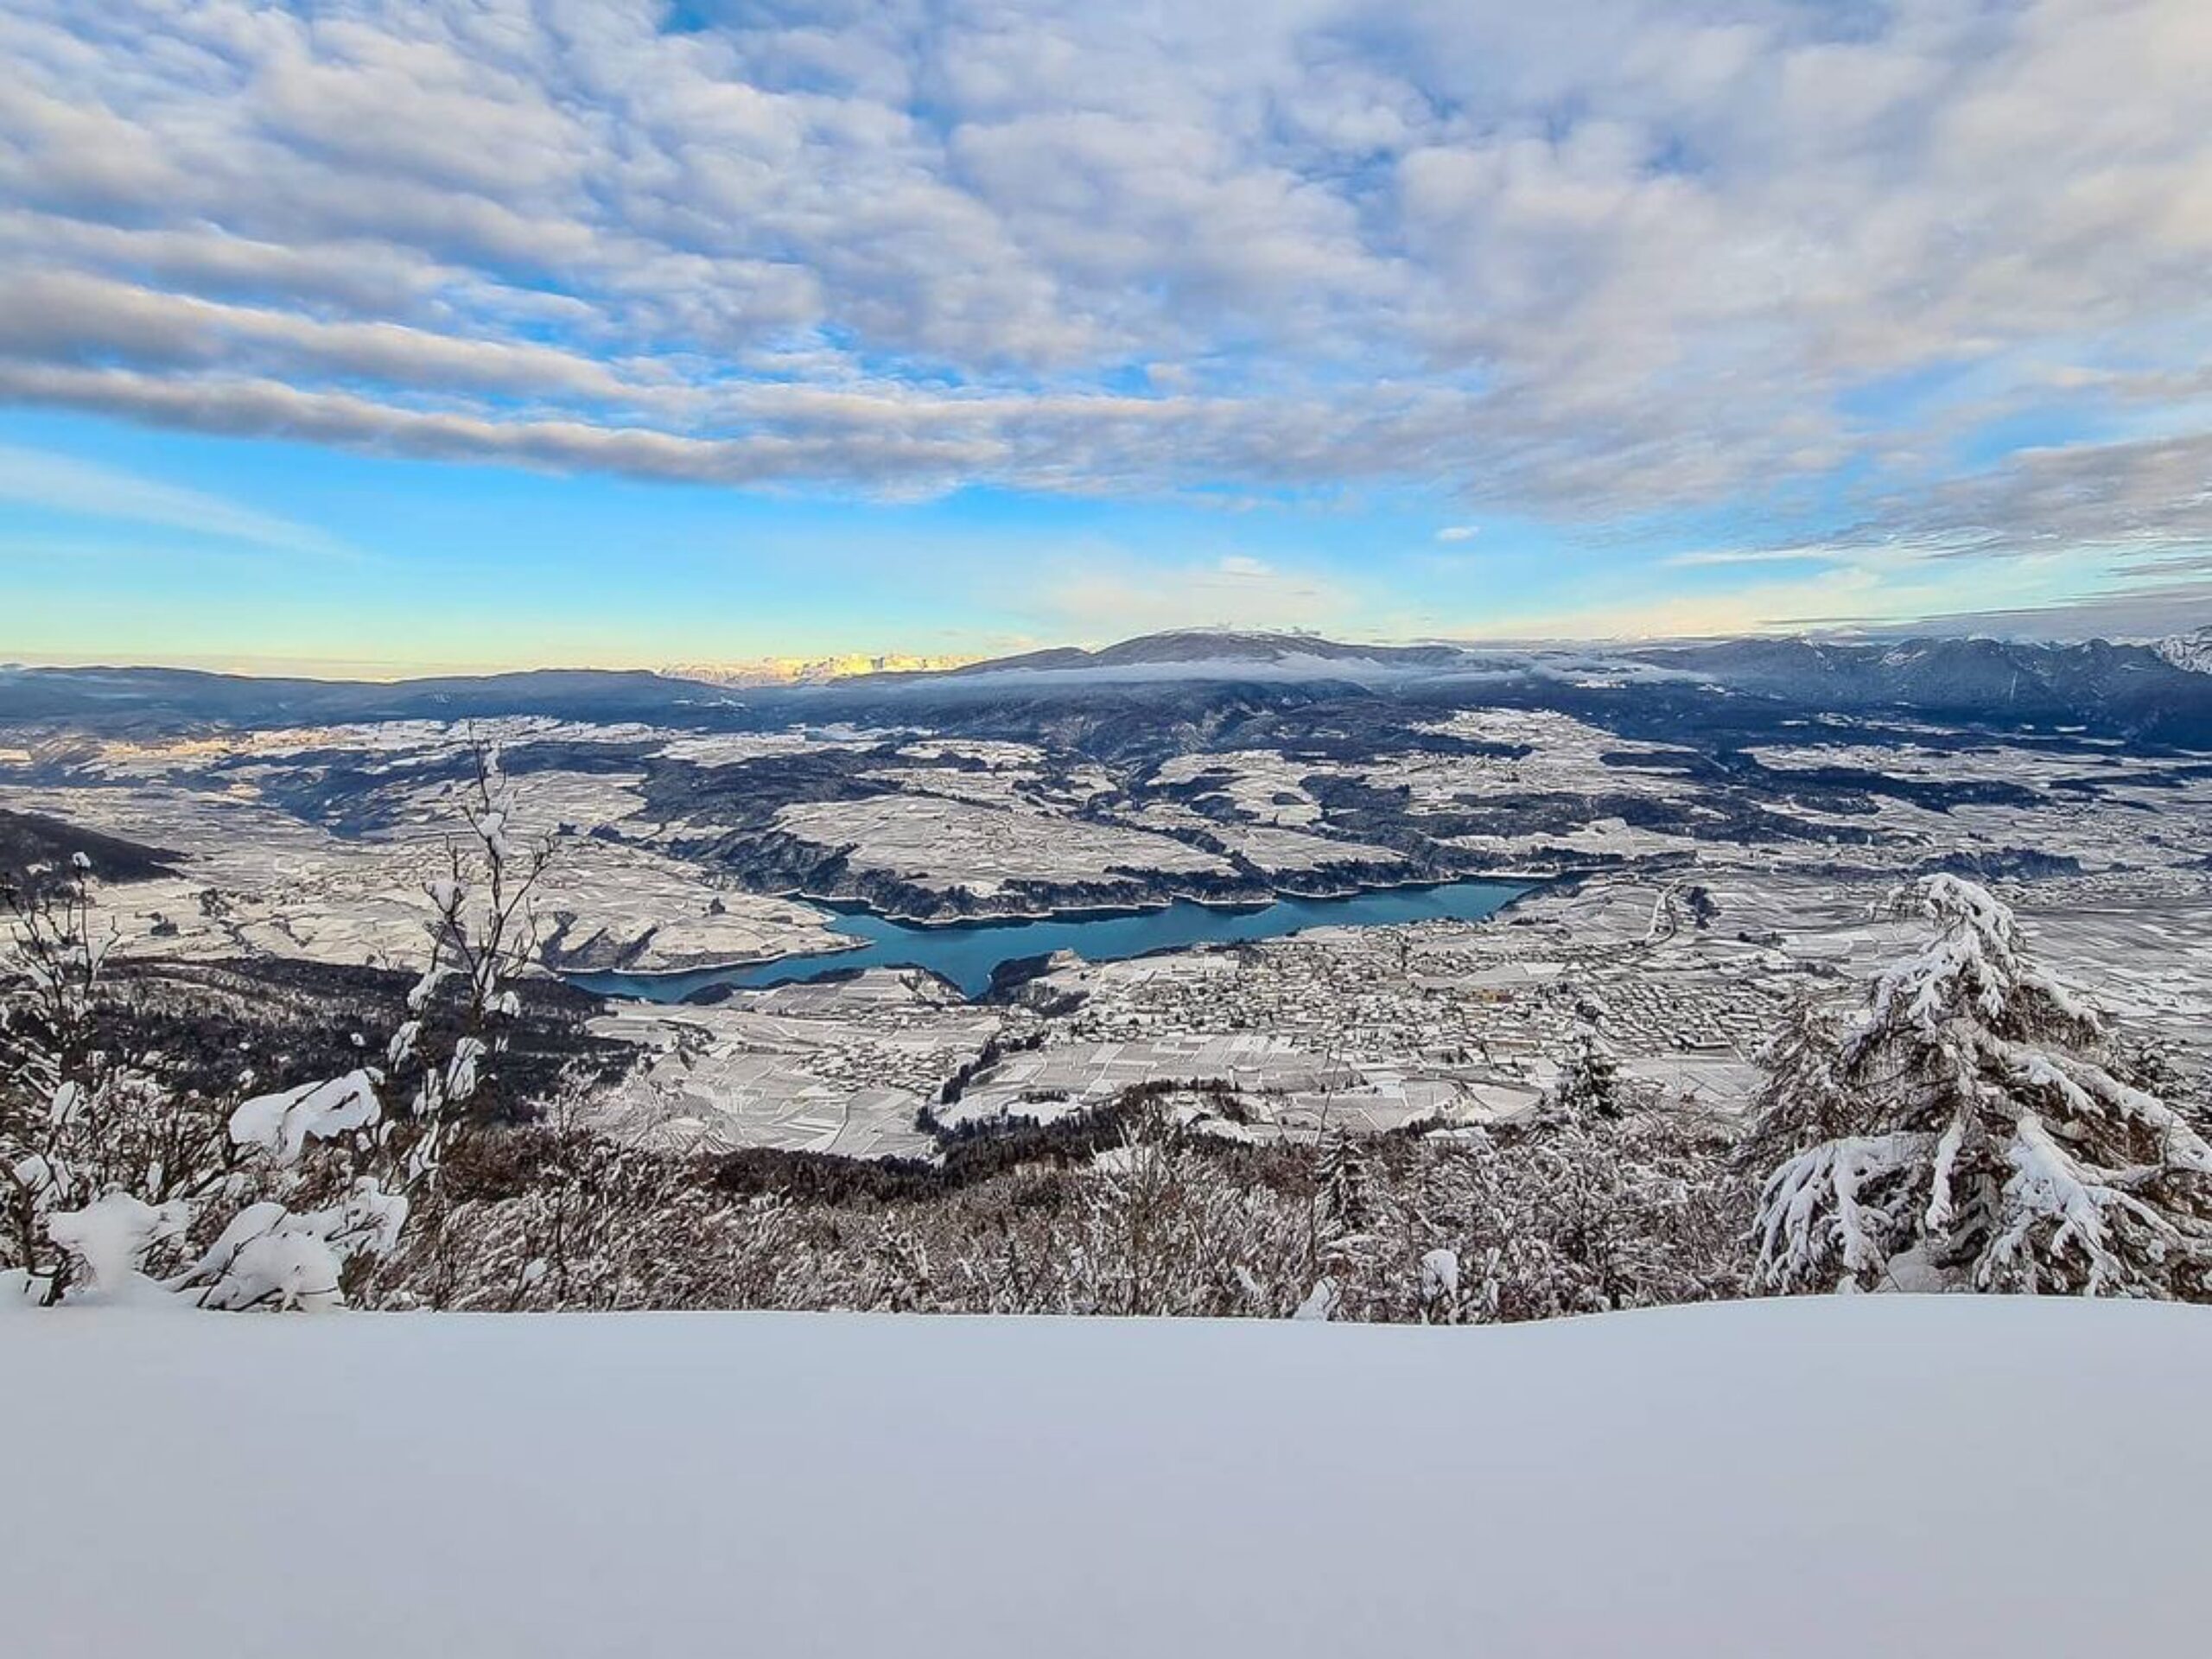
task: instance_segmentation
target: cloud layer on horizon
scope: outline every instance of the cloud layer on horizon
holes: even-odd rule
[[[2005,554],[2065,546],[2189,550],[2212,537],[2212,7],[2186,0],[1598,0],[1560,10],[1497,0],[1312,0],[1141,8],[989,0],[729,5],[664,0],[362,0],[296,10],[239,0],[11,0],[1,14],[0,398],[187,429],[678,480],[924,493],[971,484],[1101,494],[1409,486],[1582,526],[1718,513],[1756,527],[1710,559],[1788,553],[1815,518],[1837,548]]]

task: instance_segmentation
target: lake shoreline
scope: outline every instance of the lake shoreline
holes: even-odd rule
[[[1402,925],[1422,920],[1484,920],[1499,913],[1557,879],[1471,877],[1394,884],[1327,895],[1283,895],[1260,904],[1223,904],[1179,898],[1164,906],[929,923],[884,915],[860,906],[844,912],[853,934],[849,944],[739,963],[639,971],[612,969],[563,973],[566,982],[597,995],[665,1003],[685,1001],[714,988],[766,989],[782,984],[811,982],[874,967],[917,969],[936,974],[973,1001],[988,995],[998,968],[1005,963],[1067,950],[1089,961],[1119,961],[1214,945],[1257,942],[1325,926]]]
[[[918,917],[909,913],[882,911],[860,899],[824,898],[793,889],[762,895],[806,903],[842,917],[866,917],[914,930],[965,931],[1050,923],[1079,923],[1129,918],[1159,914],[1181,904],[1230,914],[1256,913],[1284,901],[1335,902],[1399,892],[1431,890],[1470,882],[1514,886],[1522,889],[1492,914],[1501,914],[1535,893],[1587,878],[1588,871],[1529,873],[1503,869],[1397,882],[1365,884],[1320,893],[1281,892],[1262,900],[1225,900],[1184,895],[1142,906],[1073,907],[963,917]],[[867,948],[868,940],[855,937],[849,947],[830,946],[804,952],[705,959],[666,968],[582,968],[547,965],[549,972],[567,982],[606,976],[646,981],[709,973],[734,973],[769,966],[796,955],[824,956]]]

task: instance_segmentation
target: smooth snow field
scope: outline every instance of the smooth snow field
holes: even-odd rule
[[[863,1655],[1032,1659],[1075,1656],[1802,1656],[2194,1654],[2211,1649],[2212,1311],[2061,1300],[1864,1297],[1752,1303],[1487,1329],[767,1315],[271,1317],[81,1312],[0,1319],[0,1393],[10,1433],[0,1649],[11,1656],[232,1656]]]

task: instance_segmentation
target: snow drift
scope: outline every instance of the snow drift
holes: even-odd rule
[[[2211,1444],[2200,1430],[2212,1315],[2189,1306],[1872,1296],[1759,1302],[1484,1330],[1243,1324],[723,1315],[255,1319],[92,1311],[0,1319],[0,1390],[16,1428],[8,1470],[15,1516],[0,1563],[10,1655],[161,1654],[377,1659],[396,1653],[1002,1656],[1442,1654],[1720,1656],[2196,1651],[2202,1641]]]

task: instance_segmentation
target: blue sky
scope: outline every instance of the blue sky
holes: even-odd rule
[[[2139,634],[2212,619],[2212,10],[2190,0],[1605,0],[1541,9],[1491,0],[1230,0],[1204,8],[969,2],[671,6],[660,0],[368,0],[296,9],[251,0],[10,0],[0,22],[0,658],[157,661],[363,674],[554,663],[640,665],[850,652],[973,654],[1217,622],[1376,638],[1643,636],[1843,626]]]

